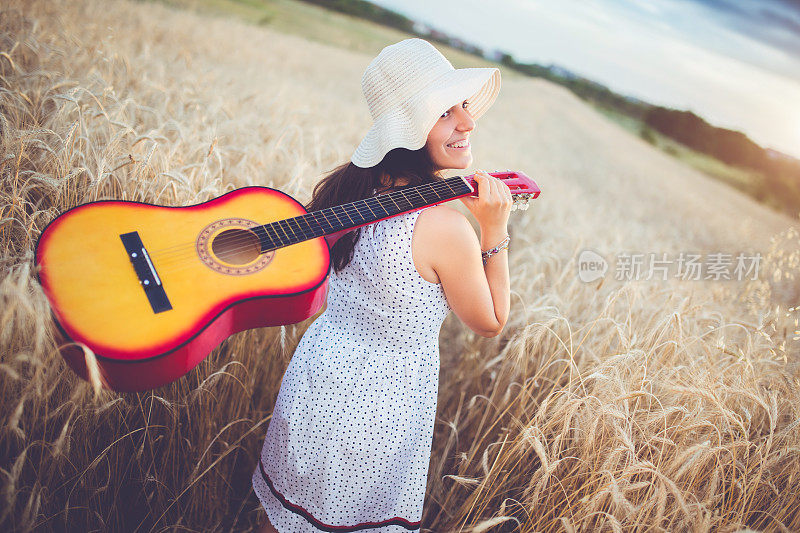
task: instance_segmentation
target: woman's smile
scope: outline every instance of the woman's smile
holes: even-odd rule
[[[446,147],[451,149],[458,150],[466,150],[470,149],[470,144],[468,139],[463,139],[446,145]]]

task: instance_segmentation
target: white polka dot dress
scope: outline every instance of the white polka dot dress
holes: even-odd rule
[[[301,340],[285,372],[253,479],[254,490],[279,533],[373,531],[386,533],[419,531],[431,451],[438,390],[439,358],[438,334],[449,309],[442,286],[422,279],[412,262],[411,243],[414,225],[421,210],[384,220],[362,228],[351,262],[338,274],[331,272],[326,310],[314,321]]]

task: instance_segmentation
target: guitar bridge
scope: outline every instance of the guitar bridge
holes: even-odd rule
[[[119,235],[133,267],[146,295],[154,313],[159,313],[173,309],[168,298],[158,275],[147,251],[143,244],[138,232],[135,231]]]

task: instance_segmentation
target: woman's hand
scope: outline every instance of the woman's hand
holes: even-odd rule
[[[482,236],[493,238],[498,236],[502,239],[507,232],[507,225],[512,203],[513,203],[509,187],[501,180],[490,175],[484,171],[476,171],[474,176],[478,186],[478,198],[469,196],[460,199],[475,217],[481,229]]]

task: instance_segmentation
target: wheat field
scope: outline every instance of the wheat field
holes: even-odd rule
[[[451,315],[442,330],[439,396],[422,531],[800,531],[800,359],[798,321],[800,238],[798,223],[681,164],[618,127],[562,87],[505,73],[500,97],[473,132],[474,168],[522,170],[535,179],[543,191],[529,211],[511,215],[512,316],[502,336],[488,340],[472,334]],[[232,20],[122,0],[6,0],[0,7],[0,379],[0,529],[7,531],[249,531],[259,523],[263,512],[249,484],[283,373],[306,324],[248,331],[229,338],[184,379],[153,391],[129,395],[94,389],[66,368],[53,338],[48,307],[34,274],[33,251],[39,233],[59,212],[88,201],[115,198],[173,205],[195,204],[251,183],[276,187],[305,202],[319,176],[347,159],[371,123],[360,92],[360,76],[374,53],[348,51]],[[608,254],[619,252],[760,252],[763,256],[757,280],[579,281],[575,258],[584,247]]]

